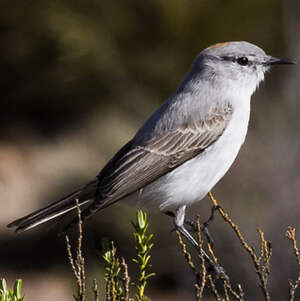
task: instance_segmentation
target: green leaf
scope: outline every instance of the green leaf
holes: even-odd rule
[[[18,298],[16,299],[21,299],[21,295],[22,281],[21,279],[17,279],[15,282],[13,291],[15,296]]]
[[[151,273],[149,274],[144,277],[145,279],[146,280],[151,277],[155,276],[157,274],[153,273]]]
[[[143,211],[139,210],[138,209],[137,216],[138,224],[140,229],[141,229],[145,228],[147,220],[147,216],[145,212],[144,214]]]
[[[6,280],[3,278],[2,277],[0,284],[0,289],[4,292],[2,293],[7,293],[7,287]]]
[[[147,265],[150,259],[150,255],[149,255],[145,258],[144,263],[144,265]]]
[[[147,214],[140,210],[137,210],[137,223],[132,222],[135,231],[134,235],[136,243],[136,247],[137,253],[136,258],[132,259],[138,265],[139,269],[139,274],[137,282],[135,286],[137,290],[137,294],[136,295],[137,301],[149,300],[144,295],[144,291],[147,283],[146,279],[150,277],[155,275],[154,273],[146,274],[146,270],[152,266],[149,264],[150,258],[150,251],[153,246],[153,243],[149,243],[153,236],[153,234],[149,234],[147,237],[147,232],[149,224],[147,218]]]
[[[147,250],[147,245],[143,245],[141,248],[142,253],[145,253]]]
[[[150,243],[148,242],[153,238],[153,234],[150,234],[147,239],[146,242],[146,243]]]

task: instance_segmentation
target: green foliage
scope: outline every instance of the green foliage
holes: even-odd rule
[[[153,243],[149,243],[153,236],[153,234],[147,235],[148,223],[147,214],[140,210],[138,210],[137,215],[137,223],[131,222],[135,230],[134,235],[136,242],[137,257],[132,260],[139,265],[139,276],[137,281],[135,285],[137,289],[136,298],[140,301],[148,299],[144,295],[145,288],[147,283],[147,280],[151,277],[155,275],[155,273],[147,273],[147,269],[152,266],[149,264],[150,256],[150,252],[153,246]]]
[[[138,265],[138,273],[136,282],[130,282],[130,278],[128,274],[128,268],[124,258],[118,258],[116,253],[117,251],[113,243],[104,238],[102,241],[102,257],[104,261],[104,270],[105,268],[104,278],[106,285],[106,300],[127,301],[131,300],[144,301],[151,300],[144,295],[147,280],[155,274],[153,273],[149,273],[148,270],[150,266],[149,262],[150,260],[150,252],[154,244],[150,242],[154,234],[147,235],[148,223],[147,214],[138,209],[136,222],[132,222],[134,229],[134,234],[137,253],[136,258],[131,259]],[[135,300],[129,297],[129,291],[130,285],[136,287]]]
[[[125,291],[123,283],[119,276],[121,271],[121,267],[120,260],[116,255],[116,249],[113,243],[108,241],[107,239],[102,239],[102,248],[103,252],[102,257],[104,260],[104,268],[105,270],[104,277],[106,284],[106,293],[110,296],[112,300],[121,300],[121,301],[125,300]]]
[[[22,280],[21,279],[17,279],[15,282],[13,289],[14,290],[9,290],[7,286],[6,280],[3,277],[0,281],[0,301],[20,301],[24,300],[24,297],[21,297]]]

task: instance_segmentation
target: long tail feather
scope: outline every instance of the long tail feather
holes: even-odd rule
[[[82,189],[76,191],[57,201],[52,203],[49,205],[30,214],[18,219],[7,225],[7,227],[16,227],[16,232],[21,232],[30,229],[48,221],[57,217],[63,215],[72,210],[76,208],[76,199],[78,199],[80,207],[81,206],[93,200],[95,197],[97,189],[97,179],[88,184]]]

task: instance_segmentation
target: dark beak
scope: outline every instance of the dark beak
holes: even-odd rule
[[[297,63],[288,59],[283,59],[270,56],[269,56],[267,60],[263,63],[266,65],[272,65],[289,64],[295,64]]]

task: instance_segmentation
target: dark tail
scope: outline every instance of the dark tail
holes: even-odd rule
[[[16,227],[16,232],[21,232],[32,228],[38,225],[65,214],[70,211],[76,208],[76,198],[78,201],[80,206],[81,206],[95,199],[97,190],[97,184],[98,180],[97,179],[87,184],[84,188],[78,190],[59,200],[54,202],[47,206],[28,215],[16,220],[6,226],[9,227]]]

